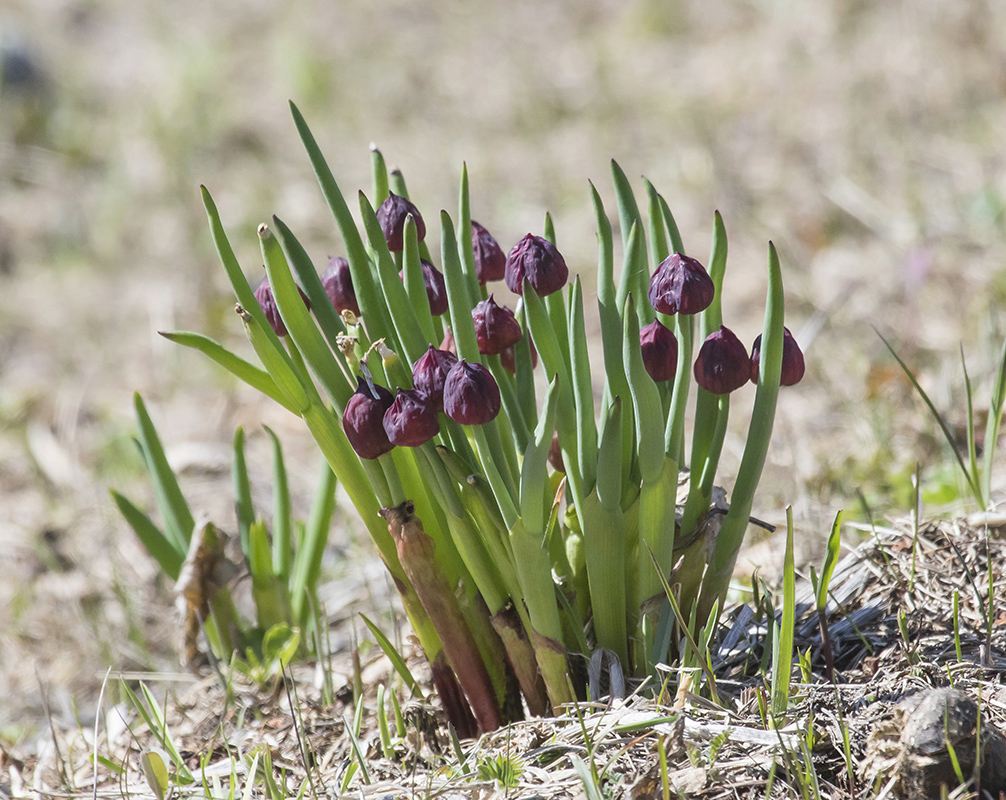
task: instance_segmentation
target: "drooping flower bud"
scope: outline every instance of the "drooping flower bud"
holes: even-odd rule
[[[495,303],[493,295],[491,293],[489,298],[478,303],[472,313],[476,337],[480,353],[485,354],[499,354],[522,338],[522,332],[513,312],[508,308]]]
[[[267,320],[277,336],[283,337],[289,334],[283,321],[267,276],[262,281],[256,289],[254,295]],[[306,306],[310,309],[310,303],[303,291],[297,288]]]
[[[357,390],[350,398],[346,405],[342,420],[343,428],[351,445],[359,457],[367,459],[375,459],[394,448],[383,426],[384,415],[395,401],[389,389],[373,383],[373,392],[364,378],[359,377]]]
[[[349,309],[358,318],[361,314],[352,281],[348,259],[340,257],[331,257],[328,266],[321,277],[322,285],[337,312],[342,312]]]
[[[701,263],[695,259],[676,252],[661,263],[651,277],[648,292],[648,298],[652,307],[660,313],[671,314],[679,313],[689,315],[699,313],[710,305],[716,292],[711,278]]]
[[[472,219],[472,238],[477,278],[480,285],[485,285],[488,281],[503,280],[505,273],[506,257],[503,253],[497,241],[486,228]]]
[[[443,398],[445,381],[448,373],[458,360],[455,354],[445,350],[437,349],[431,344],[426,352],[413,366],[413,382],[414,388],[422,393],[431,401],[438,412],[444,410]]]
[[[416,206],[404,197],[390,193],[376,212],[377,217],[390,251],[399,252],[403,250],[404,246],[403,234],[406,217],[410,215],[414,218],[418,241],[424,241],[426,230],[425,224]]]
[[[782,363],[780,386],[793,386],[801,380],[805,372],[805,363],[803,354],[797,342],[788,329],[784,327]],[[761,334],[759,334],[753,344],[751,354],[751,367],[750,378],[751,382],[757,384],[759,379]]]
[[[383,426],[390,441],[395,445],[411,447],[417,447],[428,441],[439,433],[440,427],[437,411],[432,402],[418,390],[407,390],[399,389],[393,403],[385,413],[383,419]]]
[[[444,276],[431,262],[421,258],[421,264],[424,283],[430,307],[430,311],[433,316],[443,315],[448,309],[448,299]],[[400,278],[404,280],[404,270],[399,273]]]
[[[542,237],[529,233],[512,248],[507,257],[505,267],[505,281],[510,290],[520,295],[525,278],[539,297],[543,297],[563,288],[568,278],[568,268],[562,256],[553,244]]]
[[[479,425],[493,420],[501,410],[501,398],[499,388],[489,370],[480,364],[468,362],[462,358],[449,372],[444,389],[444,411],[453,420],[466,425]]]
[[[511,345],[500,353],[500,358],[502,366],[512,374],[516,374],[516,358],[515,351],[516,345]],[[529,342],[532,369],[536,368],[538,361],[538,355],[532,339]]]
[[[714,394],[726,394],[734,391],[746,383],[750,375],[750,361],[745,347],[732,331],[721,325],[719,330],[709,335],[702,345],[694,366],[694,377],[699,386]]]
[[[657,383],[674,379],[676,373],[678,354],[678,344],[673,332],[659,321],[656,320],[640,329],[640,342],[644,367],[652,379]]]
[[[550,465],[558,472],[565,473],[565,466],[563,462],[561,448],[559,442],[557,431],[554,431],[547,458]]]

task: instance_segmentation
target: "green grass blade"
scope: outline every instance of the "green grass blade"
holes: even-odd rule
[[[250,482],[247,469],[244,446],[244,428],[238,427],[233,438],[232,477],[235,495],[235,509],[242,552],[247,557],[249,550],[249,530],[255,519]]]
[[[936,421],[955,456],[974,498],[981,508],[985,507],[980,487],[976,485],[956,445],[954,436],[944,418],[939,412],[910,369],[897,353],[887,339],[874,328],[876,333],[900,366]],[[994,441],[990,445],[994,447]]]
[[[321,564],[327,542],[335,507],[336,476],[327,462],[323,462],[321,478],[314,496],[303,540],[294,555],[290,584],[292,618],[295,624],[306,630],[307,615],[311,612],[310,599],[313,595],[321,570]]]
[[[270,427],[263,426],[272,441],[273,453],[273,481],[274,503],[272,534],[272,560],[273,572],[281,581],[286,582],[290,574],[292,551],[292,523],[290,497],[286,467],[284,461],[282,447],[278,437]]]
[[[197,333],[179,331],[173,332],[160,331],[159,335],[170,341],[203,353],[248,385],[269,397],[292,412],[296,413],[268,373],[228,350],[214,340]]]
[[[648,227],[650,247],[650,258],[654,271],[668,255],[667,233],[662,214],[659,195],[651,182],[644,177],[644,181],[648,200]]]
[[[844,513],[840,510],[836,515],[826,546],[825,557],[818,583],[816,601],[817,608],[823,611],[826,607],[828,594],[830,589],[830,582],[835,568],[839,559],[841,543],[841,527]]]
[[[109,491],[119,511],[132,528],[148,552],[172,581],[177,581],[186,553],[177,549],[174,543],[154,524],[150,518],[125,497],[114,490]]]
[[[467,282],[467,290],[472,308],[482,295],[482,291],[479,286],[474,253],[474,246],[471,234],[471,220],[472,220],[468,171],[466,162],[462,166],[462,171],[459,188],[459,205],[458,230],[460,235],[458,240],[459,254]]]
[[[179,552],[186,553],[195,523],[177,480],[168,463],[162,444],[139,393],[134,393],[134,405],[138,422],[141,444],[154,486],[157,503],[164,525],[165,533]]]
[[[773,665],[772,684],[772,712],[774,717],[780,720],[789,708],[789,701],[794,641],[794,631],[796,619],[795,604],[795,569],[793,549],[793,527],[792,506],[786,506],[787,533],[783,572],[783,605],[781,623]]]
[[[974,414],[971,382],[968,374],[962,345],[961,347],[961,358],[966,394],[966,417],[967,429],[968,463],[972,484],[981,489],[982,483],[978,467],[977,448],[975,437]],[[989,507],[989,499],[987,495],[982,495],[980,503],[982,509]]]
[[[412,693],[415,698],[423,699],[423,694],[417,682],[411,673],[404,659],[384,633],[365,615],[361,613],[361,617],[382,650],[391,662],[392,666]]]
[[[993,461],[1002,418],[1004,403],[1006,399],[1006,340],[1003,346],[1001,351],[992,389],[992,393],[984,443],[984,465],[982,475],[982,497],[991,498],[991,481]]]
[[[559,399],[557,378],[553,378],[548,387],[539,421],[534,433],[533,441],[529,444],[524,457],[520,480],[520,512],[525,525],[532,534],[544,536],[544,527],[547,520],[546,498],[545,494],[548,489],[547,472],[547,459],[555,423]]]

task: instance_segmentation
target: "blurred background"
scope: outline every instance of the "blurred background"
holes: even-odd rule
[[[229,444],[237,424],[247,428],[251,466],[267,510],[270,466],[262,422],[274,427],[288,447],[297,514],[304,515],[318,465],[296,419],[238,386],[198,355],[160,340],[157,329],[199,330],[247,352],[231,295],[209,240],[197,186],[209,186],[252,283],[261,275],[255,226],[276,212],[299,234],[319,266],[342,247],[289,117],[288,99],[302,109],[345,193],[370,189],[368,144],[374,141],[405,176],[437,242],[436,212],[455,209],[461,163],[471,170],[474,214],[507,248],[552,212],[565,260],[590,288],[597,256],[588,178],[614,210],[608,161],[616,158],[641,193],[644,173],[669,200],[689,252],[705,260],[716,208],[731,235],[724,320],[748,344],[761,329],[767,240],[780,248],[787,291],[787,323],[807,349],[808,377],[781,396],[777,432],[755,514],[776,523],[793,503],[804,557],[812,556],[837,507],[861,518],[909,511],[912,475],[919,463],[928,513],[968,511],[947,447],[872,328],[890,338],[963,438],[968,425],[959,347],[965,351],[978,409],[984,407],[1002,338],[1006,275],[1006,5],[992,0],[817,0],[624,0],[369,2],[138,3],[121,0],[4,0],[0,25],[0,737],[16,738],[43,716],[43,693],[57,716],[91,704],[105,669],[173,669],[171,590],[113,509],[106,490],[113,485],[151,507],[151,493],[134,446],[133,391],[141,391],[197,506],[230,525]],[[352,511],[333,537],[343,560],[370,549],[353,537]],[[740,428],[728,441],[723,481],[728,487],[743,443]],[[741,390],[732,417],[743,422],[753,394]],[[770,541],[757,557],[769,572],[779,560]]]

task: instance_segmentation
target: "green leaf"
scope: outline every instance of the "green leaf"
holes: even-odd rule
[[[321,479],[315,493],[303,540],[295,553],[290,582],[290,591],[293,621],[301,627],[305,627],[310,610],[309,597],[313,595],[320,573],[321,565],[335,507],[335,491],[337,479],[328,462],[323,462]]]
[[[588,491],[593,488],[595,482],[597,458],[597,431],[595,425],[595,415],[592,380],[585,326],[580,277],[575,276],[570,291],[569,347],[571,358],[571,370],[576,413],[578,453],[578,466],[584,490]]]
[[[548,486],[547,475],[547,459],[555,424],[559,397],[557,378],[553,378],[549,385],[545,396],[543,408],[532,441],[525,452],[520,481],[520,513],[530,533],[537,536],[544,536],[544,528],[547,518],[545,495]]]
[[[841,509],[836,515],[826,546],[825,557],[818,582],[816,600],[817,608],[823,612],[826,608],[831,579],[840,556],[841,538],[840,534],[843,516]]]
[[[301,637],[300,631],[283,622],[274,625],[267,630],[263,638],[262,647],[263,660],[267,663],[273,662],[284,670],[295,656],[300,645]]]
[[[361,617],[382,650],[391,662],[393,667],[416,698],[423,699],[423,694],[417,682],[411,673],[404,659],[387,637],[367,616],[361,613]]]
[[[169,784],[168,770],[163,759],[157,752],[147,751],[141,755],[140,760],[143,773],[149,786],[158,800],[164,800],[168,790]]]
[[[249,550],[248,559],[252,582],[252,594],[255,602],[258,626],[266,630],[289,619],[289,611],[278,580],[273,570],[270,552],[269,533],[263,521],[257,520],[250,528]]]
[[[249,530],[255,519],[250,483],[245,457],[243,428],[237,427],[233,441],[232,478],[235,492],[235,506],[242,552],[247,557],[249,553]]]
[[[132,528],[148,552],[172,581],[177,581],[186,553],[178,549],[150,519],[125,497],[114,490],[109,491],[120,512]]]
[[[168,463],[160,440],[139,393],[134,393],[134,405],[138,422],[141,443],[154,486],[157,503],[165,528],[165,533],[177,551],[186,554],[195,523],[176,478]]]
[[[370,148],[371,154],[372,176],[372,189],[375,203],[379,207],[388,196],[389,190],[388,177],[388,173],[384,157],[376,144],[371,143]]]
[[[159,335],[173,342],[202,352],[245,383],[269,397],[292,412],[296,413],[269,374],[228,350],[214,340],[197,333],[180,331],[172,332],[159,331]]]
[[[272,556],[273,572],[284,583],[289,576],[291,565],[292,543],[292,524],[289,489],[285,464],[280,440],[271,428],[263,426],[272,441],[273,451],[273,486],[274,498]]]
[[[991,480],[993,461],[1003,412],[1004,402],[1006,398],[1006,342],[1005,340],[1001,351],[993,385],[985,437],[984,460],[982,493],[985,498],[991,498]]]

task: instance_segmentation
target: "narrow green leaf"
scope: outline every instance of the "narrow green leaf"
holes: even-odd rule
[[[276,303],[291,338],[330,398],[338,405],[343,406],[356,387],[350,385],[345,371],[339,364],[311,316],[292,275],[286,255],[300,247],[288,238],[276,238],[267,226],[260,225],[258,231],[261,251]],[[277,230],[289,231],[277,217],[273,217]],[[313,385],[305,375],[304,386],[313,390]]]
[[[385,161],[383,155],[375,143],[371,143],[370,147],[372,172],[372,189],[375,203],[379,207],[388,196],[389,190],[388,173]]]
[[[412,693],[415,698],[423,699],[423,694],[417,682],[411,673],[404,659],[381,629],[365,615],[361,613],[360,616],[391,663],[395,670]]]
[[[991,481],[993,461],[1002,418],[1004,402],[1006,398],[1006,341],[1004,341],[994,379],[985,439],[982,493],[983,497],[991,498]]]
[[[168,463],[162,444],[139,393],[134,393],[134,404],[139,427],[140,439],[154,486],[157,503],[165,528],[165,533],[177,551],[186,554],[195,523],[176,478]]]
[[[272,536],[272,564],[274,573],[284,584],[290,575],[292,552],[292,521],[289,489],[286,469],[280,440],[273,430],[267,426],[263,425],[272,442],[273,452],[273,482],[274,504]]]
[[[553,378],[547,389],[542,410],[532,441],[525,452],[520,482],[520,513],[529,532],[533,535],[544,536],[544,527],[547,520],[544,489],[547,489],[547,459],[555,424],[559,398],[557,378]]]
[[[114,490],[109,491],[120,512],[132,528],[148,552],[172,581],[177,581],[186,553],[179,550],[149,518],[125,497]]]
[[[323,462],[321,477],[314,496],[303,540],[295,553],[290,583],[292,618],[297,625],[305,629],[310,608],[309,599],[313,595],[321,570],[321,565],[335,507],[335,490],[337,482],[336,476],[328,462]]]
[[[960,348],[962,367],[966,393],[966,419],[967,429],[968,463],[972,485],[977,486],[981,490],[981,477],[979,472],[977,456],[977,447],[975,439],[975,433],[973,403],[971,382],[968,374],[962,344]],[[982,509],[987,508],[989,504],[989,498],[982,495],[979,502]]]
[[[311,303],[311,310],[336,360],[345,379],[345,385],[334,399],[338,408],[342,408],[354,390],[356,385],[354,377],[339,347],[338,341],[340,334],[346,333],[346,328],[326,292],[316,269],[305,249],[294,234],[282,220],[274,217],[277,235],[301,286]],[[339,385],[337,381],[332,385]]]
[[[985,507],[980,487],[975,484],[970,471],[956,445],[955,438],[943,416],[941,415],[908,366],[900,357],[889,342],[874,328],[878,336],[898,363],[927,407],[940,428],[955,457],[976,502],[983,508]],[[990,444],[994,447],[994,442]]]
[[[278,581],[273,569],[270,551],[269,533],[263,521],[258,520],[250,527],[248,560],[252,583],[252,594],[255,602],[258,626],[264,631],[288,619]]]
[[[159,331],[159,335],[173,342],[202,352],[248,385],[269,397],[292,412],[296,413],[269,374],[228,350],[212,339],[197,333],[179,331],[175,332],[167,332]]]
[[[792,506],[786,506],[787,532],[783,571],[783,608],[779,636],[775,643],[777,648],[773,662],[772,687],[772,714],[782,722],[782,717],[788,711],[793,655],[794,631],[796,619],[795,606],[795,568],[793,550],[793,527]]]
[[[345,245],[355,292],[360,309],[368,330],[391,331],[392,327],[384,305],[380,300],[375,288],[376,273],[370,262],[362,239],[343,196],[314,137],[297,107],[291,101],[290,106],[298,132],[310,159],[324,196],[335,219]]]
[[[434,321],[431,314],[423,275],[415,222],[411,215],[406,219],[403,235],[404,242],[403,261],[404,284],[410,305],[416,317],[421,333],[420,339],[439,347],[440,339],[434,331]]]
[[[249,530],[255,519],[250,482],[247,469],[244,446],[244,428],[238,427],[233,438],[232,477],[235,494],[235,507],[242,553],[247,557],[249,552]]]
[[[595,415],[592,380],[585,326],[580,277],[575,276],[570,291],[570,309],[569,344],[578,447],[578,466],[584,490],[588,491],[593,488],[595,482],[597,457],[597,431],[595,425]]]
[[[657,481],[663,467],[664,456],[663,433],[663,409],[658,388],[647,372],[643,363],[639,335],[638,318],[634,312],[635,298],[630,295],[627,300],[623,323],[623,359],[629,384],[629,390],[635,413],[637,455],[641,474],[644,482]]]
[[[836,515],[826,546],[825,557],[818,583],[816,600],[817,608],[822,611],[826,608],[828,595],[830,590],[830,582],[835,568],[839,560],[841,543],[841,527],[844,513],[840,510]]]
[[[235,310],[243,321],[246,335],[263,365],[287,400],[286,405],[299,415],[302,415],[310,403],[307,386],[314,392],[314,386],[307,375],[301,374],[294,364],[289,354],[278,342],[277,338],[268,323],[260,324],[256,316],[239,304]]]
[[[778,256],[774,246],[770,242],[768,259],[769,273],[765,318],[762,335],[759,380],[747,438],[731,501],[731,506],[723,522],[716,544],[709,572],[703,582],[700,615],[710,610],[715,599],[721,606],[749,520],[754,497],[765,461],[773,427],[781,373],[783,338],[784,300],[782,279]]]

